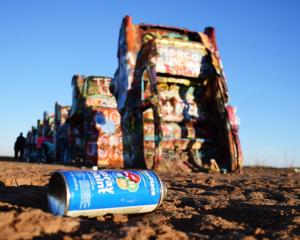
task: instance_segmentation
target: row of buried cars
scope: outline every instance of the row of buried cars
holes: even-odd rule
[[[118,67],[113,78],[98,76],[88,76],[74,75],[72,79],[72,105],[68,107],[61,106],[56,103],[54,115],[45,114],[43,122],[39,121],[37,127],[32,129],[27,136],[33,144],[39,137],[52,144],[52,150],[42,155],[49,156],[49,161],[79,162],[113,168],[146,168],[161,171],[215,171],[224,172],[241,170],[243,160],[238,133],[239,123],[235,111],[235,107],[229,106],[228,91],[225,76],[217,47],[214,28],[208,27],[202,32],[196,32],[181,28],[144,24],[133,24],[130,16],[125,16],[120,29],[118,44]]]

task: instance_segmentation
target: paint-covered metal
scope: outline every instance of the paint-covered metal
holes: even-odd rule
[[[30,131],[28,131],[26,138],[26,143],[24,151],[24,160],[26,161],[52,162],[55,156],[54,139],[54,114],[52,113],[44,112],[43,120],[37,120],[37,125],[32,127]]]
[[[56,102],[55,105],[54,122],[54,130],[55,134],[57,133],[59,129],[66,121],[68,117],[70,109],[70,106],[65,106],[61,105]]]
[[[92,76],[86,77],[78,75],[75,75],[72,80],[73,94],[72,106],[70,112],[70,118],[73,140],[72,160],[79,157],[83,158],[85,162],[108,167],[123,167],[123,160],[122,133],[120,123],[120,115],[117,109],[117,104],[109,89],[111,78],[98,76]]]
[[[210,27],[203,32],[196,32],[185,29],[143,24],[133,24],[131,17],[126,16],[122,23],[119,36],[118,53],[118,67],[111,83],[110,89],[116,98],[118,109],[121,115],[121,122],[123,133],[124,161],[126,167],[145,167],[163,171],[178,170],[189,171],[193,170],[214,169],[232,171],[242,169],[242,155],[238,135],[238,130],[235,112],[228,102],[228,92],[224,72],[217,48],[214,29]]]
[[[66,106],[62,105],[57,102],[55,103],[54,122],[54,131],[53,135],[54,149],[54,159],[57,161],[59,161],[60,155],[62,150],[59,145],[61,141],[61,139],[60,132],[62,127],[66,124],[66,120],[68,119],[70,108],[70,106]]]
[[[190,77],[198,77],[200,73],[201,65],[201,61],[206,52],[205,48],[202,44],[177,40],[177,41],[165,39],[155,39],[155,47],[157,51],[157,56],[152,60],[156,67],[156,71],[162,73]]]

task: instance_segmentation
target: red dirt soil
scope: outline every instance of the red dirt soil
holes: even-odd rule
[[[217,174],[195,173],[191,174],[177,173],[159,174],[168,187],[168,194],[162,205],[152,213],[132,215],[109,215],[91,219],[54,216],[49,212],[47,204],[47,186],[51,172],[60,169],[75,169],[75,167],[59,165],[24,163],[8,161],[0,161],[0,239],[105,239],[242,239],[246,240],[259,239],[300,239],[300,174],[290,169],[256,168],[245,168],[243,174],[234,173],[225,175]]]

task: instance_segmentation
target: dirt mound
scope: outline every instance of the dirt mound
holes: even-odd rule
[[[255,168],[246,168],[243,174],[229,174],[225,175],[197,173],[189,174],[159,174],[168,187],[168,195],[164,202],[155,212],[135,215],[108,215],[96,218],[74,218],[54,216],[48,212],[47,199],[47,184],[52,171],[60,169],[71,169],[76,167],[68,167],[61,165],[51,165],[1,161],[0,182],[0,239],[131,239],[249,239],[295,239],[300,238],[300,174],[287,169]]]

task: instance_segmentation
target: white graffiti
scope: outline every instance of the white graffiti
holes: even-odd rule
[[[158,72],[168,73],[170,74],[187,76],[194,77],[199,77],[200,71],[202,56],[201,50],[197,49],[181,48],[170,46],[158,45],[158,51],[159,55],[157,56],[156,63],[156,68]]]

